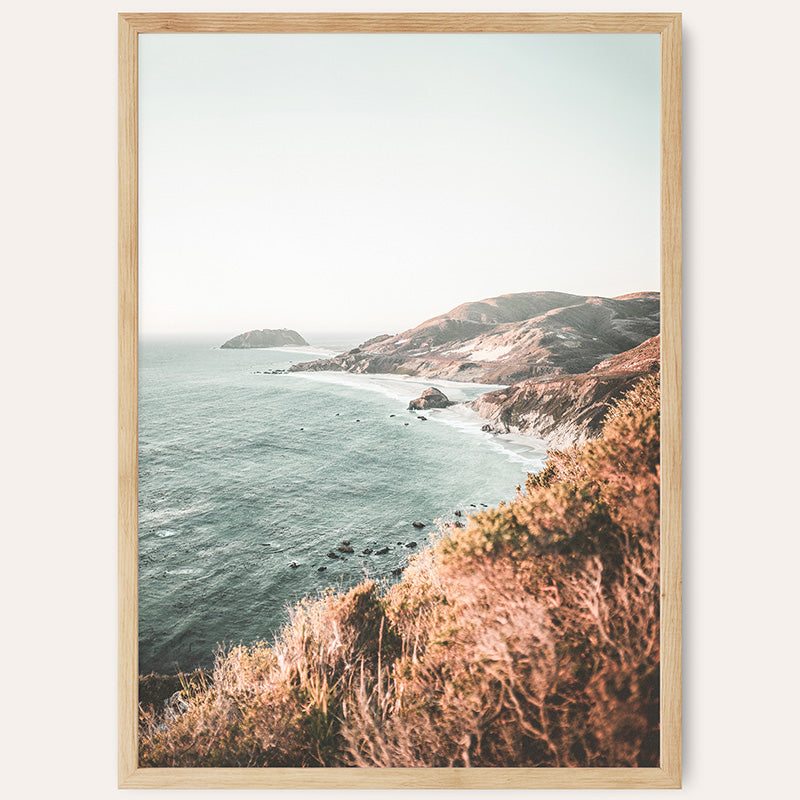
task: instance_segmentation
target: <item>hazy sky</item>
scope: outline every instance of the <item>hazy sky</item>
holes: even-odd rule
[[[546,289],[607,296],[659,287],[659,37],[655,35],[424,35],[282,34],[256,35],[140,34],[140,325],[142,335],[199,332],[235,334],[253,328],[289,327],[301,331],[401,331],[462,302],[505,293]]]

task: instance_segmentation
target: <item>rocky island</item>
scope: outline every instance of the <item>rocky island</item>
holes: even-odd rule
[[[308,346],[308,342],[296,331],[284,328],[282,329],[272,329],[252,330],[238,335],[230,339],[220,346],[225,349],[240,349],[265,348],[283,346]]]
[[[377,336],[336,357],[293,365],[291,371],[344,371],[356,373],[385,373],[492,384],[505,384],[507,388],[482,395],[469,406],[490,421],[485,428],[494,433],[518,432],[544,439],[550,447],[562,447],[597,436],[610,403],[631,388],[643,376],[660,371],[660,293],[641,292],[609,298],[543,291],[511,294],[466,303],[399,334]],[[445,407],[450,401],[438,390],[431,387],[409,405],[410,410]]]

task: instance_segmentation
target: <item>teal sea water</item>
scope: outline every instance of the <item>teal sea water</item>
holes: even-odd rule
[[[484,421],[466,408],[425,411],[426,422],[405,407],[428,386],[437,386],[453,401],[474,399],[489,387],[424,379],[332,373],[263,374],[318,357],[319,349],[344,350],[362,339],[347,341],[321,341],[315,349],[221,350],[216,342],[143,341],[140,346],[139,424],[139,671],[143,674],[211,665],[218,644],[230,645],[271,638],[287,619],[287,607],[303,596],[330,586],[345,588],[368,576],[389,582],[414,550],[403,546],[410,541],[425,545],[437,519],[453,519],[455,509],[467,512],[511,498],[527,473],[540,469],[546,456],[541,442],[492,436],[479,430]],[[327,554],[347,539],[356,552],[333,561]],[[363,548],[390,547],[386,555],[362,555]],[[426,529],[414,529],[413,521],[425,522]]]

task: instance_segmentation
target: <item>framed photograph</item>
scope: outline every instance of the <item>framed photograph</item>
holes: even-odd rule
[[[681,25],[679,14],[120,14],[119,30],[119,785],[126,788],[678,788],[681,780]]]

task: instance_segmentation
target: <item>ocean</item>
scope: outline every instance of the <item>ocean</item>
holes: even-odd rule
[[[264,374],[353,347],[364,338],[320,340],[312,348],[241,350],[220,350],[218,341],[142,340],[139,355],[139,673],[186,671],[211,665],[218,647],[271,639],[288,619],[288,606],[329,586],[345,589],[365,578],[397,580],[392,571],[404,565],[411,554],[426,544],[437,522],[512,498],[528,473],[540,469],[546,456],[543,443],[533,439],[494,436],[480,430],[485,421],[465,407],[409,413],[408,401],[434,385],[455,401],[473,399],[493,387],[420,378],[326,373]],[[326,556],[346,539],[356,552],[334,560]],[[361,550],[386,547],[389,553],[364,555]]]

